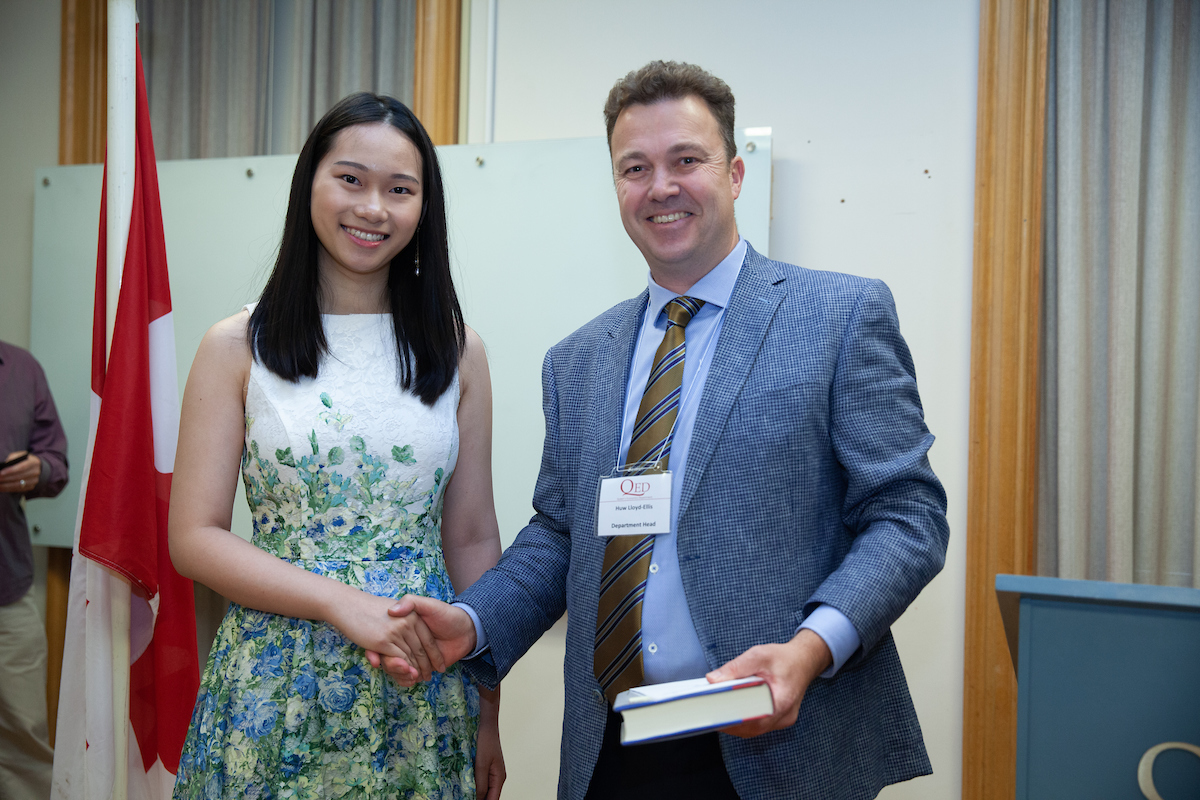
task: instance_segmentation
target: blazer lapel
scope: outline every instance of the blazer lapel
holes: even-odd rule
[[[599,366],[594,392],[597,426],[597,432],[602,434],[604,446],[598,454],[600,458],[597,465],[606,472],[616,466],[619,454],[621,430],[631,362],[643,312],[648,301],[648,290],[643,292],[617,315],[600,345]]]
[[[733,405],[752,368],[771,322],[785,294],[782,284],[785,277],[766,259],[750,247],[726,310],[719,339],[704,387],[691,437],[678,518],[682,520],[703,473],[706,469]]]
[[[581,462],[579,481],[592,481],[609,475],[618,462],[622,421],[629,369],[643,311],[648,299],[648,291],[644,291],[637,298],[622,305],[609,327],[597,337],[597,348],[591,394],[592,411],[590,419],[594,426],[592,435],[584,439],[587,443]],[[582,504],[584,513],[576,516],[586,530],[575,532],[584,534],[588,554],[599,562],[603,559],[605,541],[595,535],[595,494],[597,485],[579,486],[578,502]],[[567,424],[580,424],[579,419]]]

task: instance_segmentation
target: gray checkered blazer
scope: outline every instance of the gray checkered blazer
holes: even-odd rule
[[[845,613],[860,635],[863,648],[831,679],[817,679],[808,689],[796,725],[749,740],[720,735],[725,763],[741,798],[873,798],[883,786],[932,771],[889,627],[942,567],[948,539],[944,492],[926,458],[933,439],[924,423],[911,356],[901,336],[892,296],[882,282],[772,262],[750,249],[734,289],[697,413],[678,517],[678,554],[689,608],[710,666],[715,668],[757,644],[788,641],[806,615],[823,602]],[[594,535],[597,481],[617,464],[620,420],[635,340],[646,293],[595,318],[548,352],[542,375],[547,437],[534,497],[536,514],[498,563],[460,597],[477,611],[490,643],[491,659],[475,658],[466,666],[481,682],[492,686],[562,614],[569,610],[559,797],[583,800],[601,747],[607,705],[593,674],[593,643],[604,543]]]

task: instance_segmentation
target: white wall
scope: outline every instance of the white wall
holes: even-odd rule
[[[773,127],[774,175],[771,257],[810,267],[884,278],[895,294],[903,331],[914,354],[928,425],[938,438],[930,458],[948,493],[952,538],[946,567],[894,628],[936,774],[886,790],[884,798],[958,798],[961,794],[961,759],[971,267],[978,19],[977,3],[967,0],[924,0],[918,3],[777,0],[734,4],[712,0],[610,0],[604,3],[565,3],[560,0],[497,0],[495,141],[602,135],[602,104],[614,80],[654,58],[695,61],[729,82],[738,100],[737,125]],[[468,131],[472,142],[483,141],[485,82],[487,0],[473,0]],[[526,770],[552,771],[556,753],[525,742],[526,730],[505,735],[515,796],[525,797]],[[561,651],[557,642],[546,641],[525,660],[551,659]],[[519,725],[533,720],[524,709],[505,710],[506,720]],[[523,672],[511,677],[511,695],[525,696]],[[529,664],[529,676],[555,674],[548,664]],[[563,211],[570,214],[571,186],[562,185]],[[557,722],[548,731],[557,743]]]
[[[0,298],[0,339],[28,348],[30,329],[30,283],[32,256],[34,189],[34,169],[58,163],[60,17],[61,3],[42,0],[5,0],[0,28],[0,122]]]
[[[5,0],[2,9],[3,22],[0,26],[0,214],[0,339],[28,348],[30,333],[30,295],[33,233],[34,169],[58,163],[60,21],[61,3],[44,0]],[[35,592],[40,606],[44,607],[46,560],[43,548],[35,548]]]

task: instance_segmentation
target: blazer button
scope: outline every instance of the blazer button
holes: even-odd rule
[[[598,689],[593,689],[593,695],[597,702],[604,703],[606,700],[605,696],[602,690]]]

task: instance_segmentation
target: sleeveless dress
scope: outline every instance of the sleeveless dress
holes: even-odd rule
[[[443,561],[440,528],[444,491],[457,460],[459,377],[431,408],[399,387],[395,341],[390,315],[327,315],[322,317],[329,348],[317,377],[290,384],[254,361],[248,387],[242,473],[253,520],[253,544],[289,562],[379,596],[394,597],[411,592],[449,601],[455,596]],[[434,800],[474,798],[474,762],[479,703],[477,691],[457,666],[407,690],[367,662],[364,651],[328,623],[285,617],[231,604],[212,645],[179,766],[175,798],[415,798]]]

